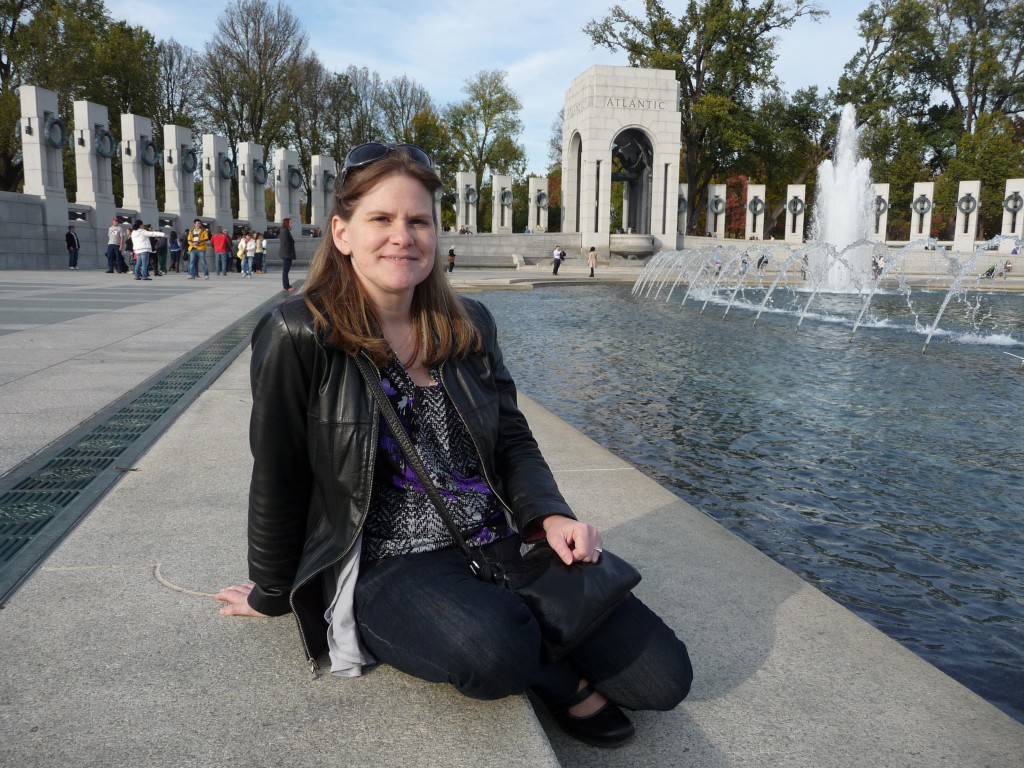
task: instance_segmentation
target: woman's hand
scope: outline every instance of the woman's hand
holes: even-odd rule
[[[566,564],[577,562],[596,562],[600,556],[603,541],[600,531],[593,526],[561,515],[553,515],[543,519],[542,524],[548,543]]]
[[[266,617],[266,615],[255,610],[248,604],[248,597],[255,585],[251,582],[247,582],[241,585],[234,585],[221,590],[214,596],[217,600],[226,603],[220,609],[221,615],[234,616]]]

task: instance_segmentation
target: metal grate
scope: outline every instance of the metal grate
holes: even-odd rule
[[[52,451],[52,455],[39,457],[29,466],[17,467],[3,480],[9,490],[0,489],[0,608],[35,568],[114,483],[119,475],[117,462],[128,465],[226,368],[239,352],[268,308],[281,299],[275,297],[239,320],[206,345],[128,395],[112,408],[102,412]]]

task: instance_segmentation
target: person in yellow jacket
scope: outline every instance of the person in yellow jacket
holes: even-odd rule
[[[198,265],[201,258],[205,279],[209,279],[208,263],[206,258],[206,254],[210,237],[209,232],[202,224],[201,219],[195,218],[193,227],[188,233],[189,279],[196,279],[198,275]]]

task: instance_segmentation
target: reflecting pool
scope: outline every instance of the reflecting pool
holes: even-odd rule
[[[630,286],[601,285],[480,294],[498,319],[506,360],[521,390],[853,611],[1024,723],[1024,376],[1011,354],[1024,356],[1024,296],[984,294],[951,305],[926,354],[921,354],[925,318],[933,318],[946,292],[875,297],[871,314],[851,336],[849,299],[834,296],[807,312],[798,300],[790,310],[777,302],[753,324],[761,297],[755,293],[679,303],[632,296]]]

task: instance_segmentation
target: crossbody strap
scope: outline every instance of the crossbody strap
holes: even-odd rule
[[[475,555],[449,513],[446,503],[430,477],[418,452],[381,385],[378,372],[360,352],[355,355],[355,361],[365,381],[385,420],[408,462],[453,538],[460,546],[468,560],[471,571],[485,580],[493,577],[493,566],[485,560],[481,554]]]

